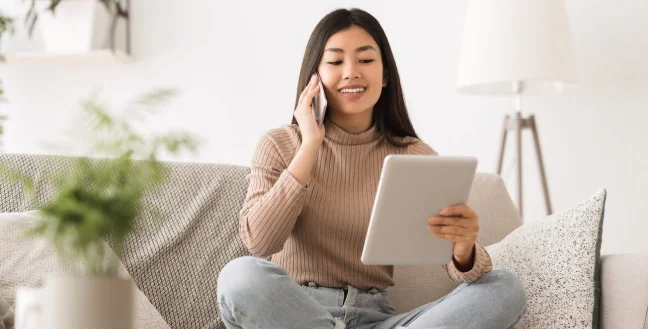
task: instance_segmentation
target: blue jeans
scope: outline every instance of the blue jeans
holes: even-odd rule
[[[228,329],[355,329],[387,329],[404,328],[421,329],[426,328],[451,329],[489,328],[498,329],[512,328],[524,314],[527,300],[521,281],[512,273],[502,270],[491,271],[473,283],[463,283],[448,295],[404,314],[396,314],[385,290],[374,288],[363,292],[349,285],[345,289],[320,287],[312,283],[301,286],[288,276],[284,268],[273,263],[253,257],[241,257],[231,261],[221,271],[218,280],[218,303],[222,319]]]

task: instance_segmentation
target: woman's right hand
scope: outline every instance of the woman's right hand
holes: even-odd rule
[[[294,112],[295,118],[299,126],[302,139],[302,144],[310,144],[320,146],[324,138],[325,132],[324,124],[320,128],[313,113],[311,105],[314,97],[319,91],[318,80],[317,76],[313,75],[305,89],[301,93],[297,107]]]

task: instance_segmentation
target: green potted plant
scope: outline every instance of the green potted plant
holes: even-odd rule
[[[195,151],[198,143],[191,135],[181,132],[148,135],[142,132],[141,123],[150,122],[150,115],[157,113],[158,105],[175,95],[171,90],[160,90],[144,96],[120,116],[111,114],[106,108],[94,100],[84,102],[82,108],[90,135],[74,136],[74,141],[81,137],[91,142],[89,156],[76,158],[72,168],[46,175],[43,182],[55,186],[55,193],[48,203],[38,209],[38,222],[27,232],[27,236],[47,239],[61,262],[67,265],[73,275],[48,277],[40,291],[38,306],[41,310],[41,319],[53,328],[113,328],[132,329],[133,307],[133,282],[118,275],[119,263],[127,237],[133,230],[142,207],[142,198],[147,191],[163,187],[168,175],[166,168],[157,158],[163,152],[173,155],[185,150]],[[23,184],[27,193],[34,199],[39,195],[35,187],[40,185],[19,173],[4,169],[5,176]],[[112,249],[105,242],[110,240]],[[79,299],[87,302],[78,303]],[[61,298],[62,293],[68,297]]]
[[[24,20],[31,36],[38,22],[41,27],[46,52],[59,54],[82,53],[97,49],[106,49],[128,51],[127,25],[129,18],[129,0],[88,0],[84,1],[72,0],[22,0],[30,3]]]

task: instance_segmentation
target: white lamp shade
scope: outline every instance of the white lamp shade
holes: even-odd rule
[[[514,94],[513,82],[522,82],[526,86],[537,83],[546,84],[552,82],[576,85],[577,73],[567,17],[563,0],[473,0],[469,5],[466,16],[463,39],[461,47],[456,88],[461,93]]]

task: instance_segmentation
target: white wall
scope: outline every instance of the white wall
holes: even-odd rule
[[[0,76],[4,81],[11,102],[5,109],[11,116],[7,129],[6,150],[12,152],[45,153],[41,142],[59,137],[67,118],[78,109],[78,102],[98,87],[103,90],[102,95],[116,105],[123,104],[144,91],[163,86],[177,87],[182,95],[170,105],[160,126],[186,128],[202,136],[204,142],[201,155],[182,160],[248,164],[256,142],[264,131],[290,121],[301,59],[308,36],[320,18],[334,8],[357,6],[370,12],[379,19],[387,33],[395,53],[412,119],[419,135],[441,154],[470,154],[480,158],[480,171],[495,170],[502,115],[513,109],[510,99],[459,95],[453,91],[458,50],[467,1],[295,1],[204,1],[138,0],[133,2],[133,20],[134,64],[102,67],[1,67]],[[533,96],[523,100],[524,111],[536,113],[555,212],[560,211],[591,195],[599,187],[608,188],[603,253],[648,252],[648,149],[645,145],[648,140],[648,1],[567,0],[567,4],[576,52],[583,78],[583,89],[567,95]],[[525,212],[527,221],[544,218],[544,207],[531,140],[528,134],[525,138]],[[13,48],[38,49],[40,37],[26,43],[23,32],[6,44]],[[509,160],[504,175],[510,187],[516,186]]]

